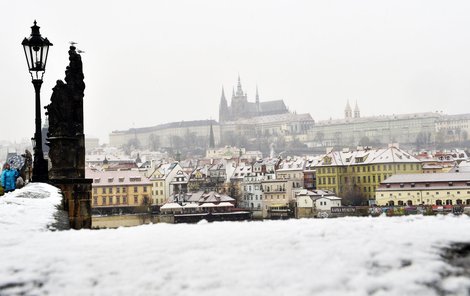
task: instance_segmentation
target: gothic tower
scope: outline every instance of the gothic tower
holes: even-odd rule
[[[219,122],[223,122],[229,120],[228,107],[224,92],[224,88],[222,86],[222,92],[219,107]]]
[[[345,110],[344,109],[345,114],[345,118],[348,119],[352,118],[352,110],[349,103],[349,99],[347,102],[347,104]]]
[[[360,118],[360,112],[357,102],[357,100],[356,100],[354,112],[354,118]]]
[[[215,147],[215,140],[214,135],[212,122],[211,121],[210,128],[209,144],[209,148],[214,149]]]
[[[240,75],[238,75],[238,79],[236,91],[232,97],[230,107],[232,119],[235,119],[247,117],[249,111],[247,97],[246,93],[244,93],[242,87],[240,77]]]

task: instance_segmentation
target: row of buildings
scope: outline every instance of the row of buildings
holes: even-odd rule
[[[109,207],[150,206],[160,207],[170,202],[177,202],[179,196],[200,192],[214,192],[227,195],[234,199],[234,206],[245,209],[250,209],[256,215],[262,218],[286,215],[293,212],[312,215],[312,205],[317,201],[323,204],[316,204],[314,208],[333,204],[339,198],[348,203],[356,199],[365,204],[392,205],[407,204],[417,205],[422,203],[431,204],[445,203],[448,198],[451,204],[470,204],[470,186],[468,191],[458,187],[458,193],[453,189],[447,198],[435,198],[437,194],[431,194],[428,199],[417,198],[418,194],[407,194],[421,186],[406,187],[407,192],[398,192],[395,184],[404,182],[393,181],[396,176],[405,176],[410,180],[414,180],[411,176],[434,176],[435,180],[448,178],[446,174],[464,164],[468,156],[462,151],[454,151],[446,153],[412,155],[393,144],[386,148],[373,149],[366,147],[359,147],[353,150],[345,149],[338,151],[332,150],[321,156],[313,157],[271,158],[252,160],[232,155],[242,149],[232,149],[233,154],[228,158],[175,161],[137,161],[133,169],[111,166],[105,161],[100,164],[95,161],[88,164],[96,169],[87,170],[87,177],[93,178],[93,207],[100,208]],[[461,172],[455,172],[454,175],[468,180],[466,184],[470,184],[470,177]],[[461,185],[457,180],[449,181]],[[409,181],[416,184],[426,182]],[[312,202],[306,202],[306,195]]]

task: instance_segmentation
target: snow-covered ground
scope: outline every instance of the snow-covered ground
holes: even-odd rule
[[[168,225],[162,224],[105,230],[51,231],[56,205],[61,201],[56,189],[47,185],[35,184],[0,198],[0,295],[23,294],[32,295],[280,295],[469,295],[470,279],[463,276],[441,258],[442,250],[454,242],[470,242],[470,218],[449,216],[426,217],[421,216],[365,218],[320,219],[254,222],[230,222]]]

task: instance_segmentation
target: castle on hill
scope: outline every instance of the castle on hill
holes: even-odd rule
[[[223,87],[219,107],[219,122],[235,121],[239,119],[270,115],[285,114],[289,112],[283,100],[277,100],[261,102],[259,97],[258,88],[256,90],[255,102],[248,102],[247,95],[243,90],[241,84],[240,77],[238,77],[237,89],[232,91],[232,96],[230,105],[229,106],[225,96],[224,88]]]

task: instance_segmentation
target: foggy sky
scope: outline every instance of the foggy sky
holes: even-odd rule
[[[106,143],[111,131],[175,121],[218,118],[218,107],[222,85],[229,96],[239,74],[250,101],[254,101],[255,89],[258,84],[261,100],[284,99],[290,110],[300,113],[309,112],[315,120],[342,117],[347,98],[353,106],[357,99],[362,116],[385,114],[436,111],[453,114],[470,112],[470,1],[377,1],[352,1],[348,0],[306,1],[239,0],[235,1],[208,0],[128,1],[56,1],[3,1],[0,7],[0,78],[1,120],[0,139],[14,140],[29,139],[34,134],[34,92],[21,44],[22,39],[29,36],[35,18],[41,28],[41,33],[54,44],[50,51],[42,92],[42,105],[48,104],[56,80],[63,79],[68,60],[68,41],[78,42],[77,48],[86,51],[82,54],[86,86],[84,102],[86,136],[99,136]]]

